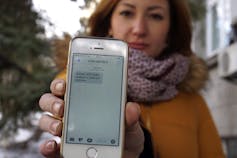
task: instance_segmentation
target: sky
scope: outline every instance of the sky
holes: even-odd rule
[[[84,12],[79,9],[79,5],[83,5],[84,1],[80,0],[76,0],[78,1],[76,2],[69,0],[33,0],[34,8],[38,11],[43,11],[43,17],[49,19],[54,25],[53,27],[48,25],[49,24],[44,24],[44,25],[46,29],[46,37],[50,37],[55,34],[59,36],[60,36],[64,33],[62,32],[67,32],[71,35],[73,36],[80,28],[79,18],[82,16],[88,16],[84,14],[89,14]]]

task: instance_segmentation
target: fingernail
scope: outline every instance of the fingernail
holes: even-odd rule
[[[57,134],[60,122],[53,122],[50,128],[51,132]]]
[[[55,142],[51,141],[50,141],[46,144],[46,148],[49,150],[53,150],[55,147]]]
[[[135,108],[132,108],[132,109],[135,109],[133,111],[135,110],[137,114],[138,113],[140,115],[141,114],[141,110],[139,106],[140,105],[134,102],[128,102],[127,106],[133,106],[134,107],[135,106]],[[136,106],[135,105],[136,105]]]
[[[62,91],[63,89],[63,83],[57,83],[55,87],[56,90],[58,91]]]
[[[140,116],[141,110],[138,104],[134,102],[133,104],[137,106],[135,106],[136,109],[136,111]]]
[[[60,108],[61,110],[61,103],[57,102],[55,102],[53,106],[53,110],[54,114],[59,115],[61,115]]]

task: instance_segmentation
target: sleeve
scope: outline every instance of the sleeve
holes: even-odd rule
[[[139,157],[140,158],[154,158],[154,154],[152,142],[151,135],[150,133],[145,127],[141,126],[144,133],[145,140],[144,145],[144,149]]]
[[[66,67],[65,69],[58,73],[55,78],[60,79],[62,79],[66,80],[66,76],[67,72]]]
[[[218,158],[225,158],[225,156],[222,147],[221,140],[219,136],[212,117],[207,105],[201,96],[200,97],[200,102],[198,103],[199,117],[199,128],[198,132],[199,152],[199,157],[202,158],[209,158],[213,157]]]

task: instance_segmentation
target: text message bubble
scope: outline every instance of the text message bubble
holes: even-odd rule
[[[76,72],[75,76],[74,80],[75,78],[75,82],[86,83],[92,83],[101,84],[103,79],[103,74],[98,72],[83,72],[77,71],[79,72]]]

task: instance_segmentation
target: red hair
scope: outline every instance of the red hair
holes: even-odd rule
[[[168,36],[168,46],[166,50],[164,51],[169,52],[178,52],[186,56],[190,56],[192,53],[191,47],[192,31],[191,18],[189,9],[186,0],[169,0],[170,12],[170,28]],[[110,27],[111,18],[113,11],[117,5],[120,0],[101,0],[101,1],[94,12],[91,16],[88,23],[88,35],[93,36],[104,37],[108,36],[108,32]]]

